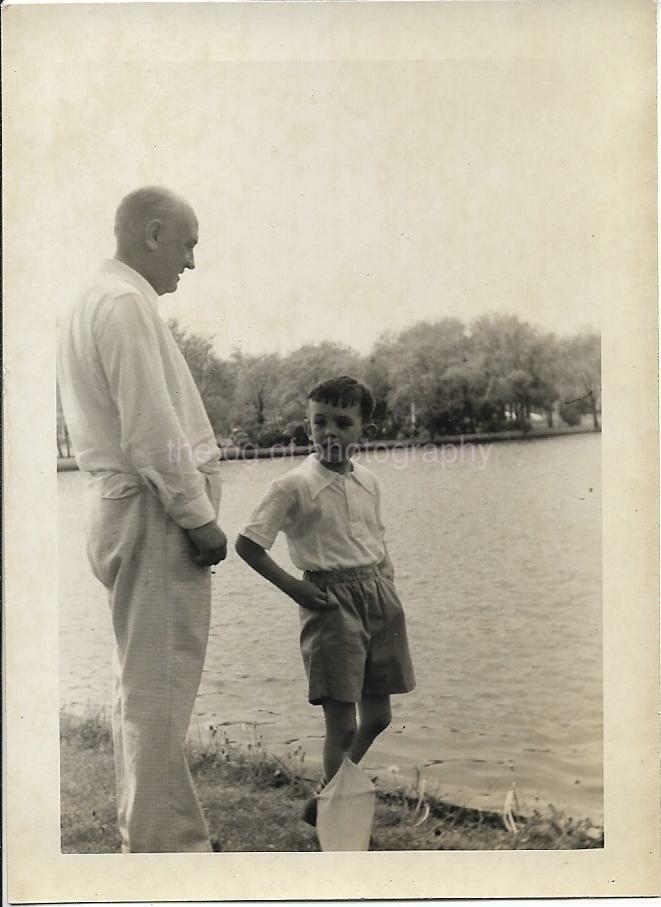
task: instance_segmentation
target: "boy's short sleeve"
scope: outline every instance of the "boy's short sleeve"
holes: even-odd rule
[[[295,503],[294,498],[280,486],[277,482],[273,482],[264,498],[255,510],[246,526],[242,529],[240,534],[254,542],[261,547],[268,550],[272,547],[279,532],[286,529],[290,523]]]

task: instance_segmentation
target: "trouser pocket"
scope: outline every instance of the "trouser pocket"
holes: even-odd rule
[[[111,590],[123,561],[130,558],[142,531],[143,493],[137,493],[129,497],[117,498],[106,498],[92,492],[88,505],[86,520],[87,554],[90,565],[94,574],[107,589]]]

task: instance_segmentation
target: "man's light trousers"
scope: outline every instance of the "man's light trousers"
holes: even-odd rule
[[[208,638],[210,615],[210,570],[194,564],[192,544],[186,532],[167,516],[158,498],[145,488],[124,497],[104,497],[103,483],[92,483],[89,494],[88,521],[88,555],[94,573],[109,591],[116,646],[113,658],[114,687],[113,730],[116,773],[118,819],[123,852],[195,852],[211,850],[207,825],[197,797],[184,753],[184,743],[202,671]],[[217,509],[220,496],[220,479],[216,475],[207,477],[208,495]]]

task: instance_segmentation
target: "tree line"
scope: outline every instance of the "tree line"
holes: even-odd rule
[[[191,370],[220,443],[265,446],[308,443],[303,425],[307,393],[316,383],[334,375],[350,374],[366,381],[375,393],[377,438],[433,440],[441,436],[498,431],[513,428],[528,430],[534,421],[544,420],[551,428],[557,419],[574,426],[588,413],[595,431],[600,429],[601,391],[601,343],[599,334],[586,332],[564,338],[541,330],[513,315],[493,314],[479,317],[468,325],[455,318],[419,322],[399,333],[384,332],[368,354],[362,355],[349,346],[328,341],[304,345],[284,356],[277,353],[249,355],[237,350],[224,360],[214,352],[213,339],[187,331],[174,319],[168,325]],[[58,455],[68,455],[70,446],[58,396]]]

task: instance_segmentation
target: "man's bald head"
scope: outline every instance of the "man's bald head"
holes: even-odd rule
[[[117,242],[116,258],[126,263],[149,281],[159,295],[175,291],[181,273],[185,268],[194,269],[193,248],[197,241],[197,221],[190,205],[180,196],[165,187],[148,186],[137,189],[125,196],[118,207],[115,218],[115,234]]]
[[[148,221],[155,219],[165,220],[190,207],[184,199],[165,187],[153,186],[148,186],[134,190],[123,198],[117,209],[115,217],[115,235],[119,243],[123,239],[130,240],[143,233]]]

